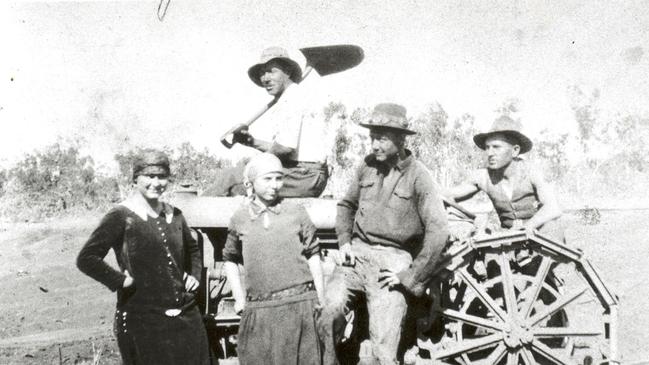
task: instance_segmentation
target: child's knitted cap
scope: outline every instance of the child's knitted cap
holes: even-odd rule
[[[265,175],[269,173],[276,172],[283,173],[281,161],[274,155],[269,153],[261,153],[253,156],[247,164],[244,169],[243,178],[244,182],[252,182],[258,177]]]

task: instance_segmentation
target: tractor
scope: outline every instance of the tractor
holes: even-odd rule
[[[514,231],[480,233],[473,229],[475,215],[454,204],[449,204],[447,210],[453,239],[449,240],[437,272],[429,284],[426,297],[413,299],[404,332],[405,345],[401,354],[404,364],[437,364],[474,365],[590,364],[618,363],[617,334],[618,299],[604,284],[597,272],[581,251],[536,232]],[[172,203],[182,210],[202,249],[204,268],[201,291],[199,296],[212,351],[219,364],[237,364],[237,334],[239,320],[222,266],[222,253],[230,217],[242,202],[243,197],[199,197],[194,189],[186,187],[174,192]],[[336,200],[323,198],[295,199],[306,208],[316,227],[322,250],[321,256],[326,279],[335,266],[331,254],[338,246],[334,229]],[[355,350],[356,354],[350,354],[349,363],[367,363],[369,345],[363,336],[363,313],[357,313],[345,333],[347,340],[343,345]]]

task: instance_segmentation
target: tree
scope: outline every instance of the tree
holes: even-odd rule
[[[231,165],[229,161],[225,161],[217,158],[210,154],[206,149],[202,151],[198,151],[188,142],[183,142],[171,155],[172,157],[171,162],[174,179],[179,183],[185,183],[193,185],[200,189],[204,189],[218,179],[222,169]]]
[[[541,137],[539,138],[539,142],[535,144],[533,151],[534,155],[543,162],[549,175],[549,179],[554,181],[562,179],[568,170],[569,162],[567,154],[567,150],[568,134],[552,134],[549,130],[545,129],[541,133]]]
[[[520,106],[521,102],[519,98],[508,98],[503,102],[501,106],[494,111],[500,116],[504,116],[513,117],[512,115],[519,112],[521,108]]]
[[[60,141],[40,151],[26,155],[24,159],[11,168],[8,174],[8,193],[5,197],[5,210],[20,208],[32,217],[50,216],[56,213],[73,209],[92,209],[116,201],[116,185],[114,180],[95,174],[93,158],[80,155],[78,147],[74,145],[64,146]]]
[[[602,130],[598,124],[600,113],[598,104],[600,96],[599,89],[593,89],[590,93],[586,92],[576,85],[568,88],[571,100],[571,107],[573,111],[582,147],[585,153],[589,152],[589,146],[591,141],[597,138]]]
[[[0,171],[0,196],[1,198],[4,194],[6,189],[6,187],[8,180],[8,174],[7,170],[3,169],[1,170]]]
[[[472,142],[472,137],[476,132],[474,125],[474,119],[471,115],[465,114],[458,118],[449,126],[448,115],[442,106],[438,103],[433,103],[424,114],[414,119],[411,123],[411,128],[418,133],[409,138],[408,146],[416,157],[429,168],[437,182],[444,186],[449,186],[459,182],[466,177],[467,172],[478,167],[482,159],[477,149]]]
[[[166,153],[170,160],[171,177],[174,182],[181,184],[188,184],[193,186],[200,190],[204,190],[220,178],[221,171],[232,164],[229,161],[216,158],[205,149],[202,151],[197,151],[189,142],[185,142],[176,148],[163,147],[162,151]],[[135,157],[145,149],[141,148],[136,148],[113,156],[118,163],[120,174],[119,178],[121,195],[125,197],[132,184],[132,167]]]

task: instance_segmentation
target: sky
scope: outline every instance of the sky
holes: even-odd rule
[[[84,150],[102,164],[110,165],[113,154],[137,146],[174,146],[186,141],[224,157],[236,158],[239,149],[225,150],[218,141],[223,132],[246,119],[270,98],[248,79],[247,71],[267,45],[291,49],[332,44],[357,44],[365,50],[365,61],[354,69],[319,79],[320,87],[333,101],[343,102],[349,109],[390,101],[405,104],[411,117],[423,112],[431,103],[439,102],[453,120],[466,113],[474,115],[478,128],[487,130],[496,115],[495,110],[508,99],[520,99],[520,117],[527,132],[533,137],[545,128],[560,134],[574,129],[572,85],[589,94],[598,89],[602,119],[629,114],[649,115],[649,1],[397,1],[324,1],[172,0],[163,22],[156,17],[157,1],[35,2],[2,2],[0,9],[0,166],[8,166],[25,154],[60,140],[81,140]]]

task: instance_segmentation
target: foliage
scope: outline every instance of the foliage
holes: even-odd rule
[[[572,86],[574,119],[577,134],[563,133],[553,133],[544,129],[534,140],[534,148],[527,158],[543,170],[547,179],[554,183],[566,205],[581,205],[594,199],[615,197],[621,199],[637,194],[643,181],[649,181],[649,149],[646,142],[649,138],[649,120],[632,114],[604,120],[598,106],[599,90],[588,92]],[[472,138],[477,132],[473,116],[466,114],[452,121],[440,103],[432,103],[425,112],[411,118],[411,128],[419,133],[408,138],[407,146],[419,160],[429,167],[435,180],[442,186],[451,186],[465,179],[469,171],[482,166],[483,154],[473,143]],[[358,127],[358,123],[369,118],[369,109],[356,109],[348,116],[344,107],[338,104],[330,106],[330,122],[336,133],[335,144],[332,154],[334,173],[330,183],[329,193],[337,198],[343,194],[353,174],[353,169],[369,151],[368,130]],[[516,119],[522,108],[517,98],[506,99],[495,111],[497,115],[506,115]]]
[[[2,197],[4,195],[6,187],[8,180],[8,174],[7,170],[3,169],[1,170],[0,171],[0,197]]]
[[[597,123],[600,113],[598,105],[600,94],[599,90],[595,89],[589,93],[585,91],[579,86],[571,86],[568,90],[572,100],[571,105],[577,125],[579,139],[585,151],[588,149],[588,142],[592,139],[597,137]]]
[[[638,172],[648,172],[649,168],[649,147],[646,145],[649,140],[649,119],[643,118],[636,116],[627,116],[617,120],[609,127],[613,129],[614,141],[608,141],[613,147],[612,156],[618,160],[624,161],[629,169]]]
[[[197,151],[189,142],[185,142],[176,149],[172,156],[172,170],[177,181],[180,182],[182,181],[194,184],[201,188],[207,185],[212,181],[216,180],[221,169],[231,166],[229,161],[219,159],[210,154],[206,149],[202,151]]]
[[[567,154],[568,134],[564,133],[559,135],[550,133],[546,128],[541,133],[539,140],[534,146],[532,152],[536,158],[537,161],[542,161],[542,163],[548,176],[547,178],[552,181],[558,181],[564,177],[569,167],[568,155]]]
[[[162,149],[170,158],[170,166],[172,174],[172,181],[178,184],[185,185],[191,185],[200,190],[204,190],[220,177],[222,170],[230,166],[230,161],[219,159],[209,153],[206,149],[202,151],[198,151],[188,142],[184,142],[176,148],[172,149],[168,147]],[[120,174],[120,188],[121,194],[124,198],[132,183],[132,165],[134,158],[144,149],[140,148],[136,148],[123,153],[115,155],[114,158],[118,163]]]
[[[636,115],[603,116],[599,106],[599,90],[586,91],[576,86],[569,89],[577,134],[557,134],[544,130],[537,137],[529,158],[544,169],[546,176],[558,186],[562,197],[581,204],[603,195],[620,198],[638,196],[649,181],[649,149],[646,142],[649,138],[649,119]],[[92,157],[81,155],[78,144],[58,142],[46,148],[27,155],[13,167],[0,171],[0,217],[33,220],[65,212],[75,212],[96,209],[104,210],[111,204],[124,198],[132,185],[131,165],[134,158],[141,150],[137,148],[114,156],[120,174],[107,176],[97,173]],[[407,147],[429,168],[434,179],[442,186],[451,186],[465,179],[468,172],[482,165],[483,154],[473,143],[472,138],[477,132],[473,116],[466,114],[452,119],[440,103],[431,103],[423,114],[411,117],[411,128],[419,132],[407,139]],[[370,109],[357,107],[350,113],[344,104],[331,102],[323,109],[329,137],[334,143],[329,159],[332,174],[324,194],[338,198],[345,193],[356,168],[370,151],[369,132],[358,124],[369,119]],[[215,157],[206,150],[198,151],[187,141],[175,148],[163,148],[170,157],[173,182],[180,184],[189,183],[203,192],[220,183],[227,175],[222,172],[230,166],[230,162]],[[511,97],[495,110],[496,114],[509,116],[515,119],[522,108],[519,100]]]
[[[466,177],[467,172],[478,167],[482,160],[479,151],[472,142],[472,137],[476,132],[474,125],[474,118],[466,113],[449,125],[448,114],[438,102],[430,106],[427,112],[411,121],[411,128],[419,133],[408,138],[408,146],[416,158],[420,160],[430,169],[435,180],[443,186],[448,186],[458,183]]]
[[[495,113],[500,116],[507,116],[512,117],[513,114],[518,113],[521,109],[521,103],[520,99],[516,98],[507,98],[502,104],[502,105],[495,110]]]
[[[329,124],[332,120],[336,117],[343,119],[347,118],[346,112],[346,108],[343,103],[337,102],[331,102],[324,108],[323,112],[325,119],[325,123]]]
[[[18,214],[20,219],[36,219],[45,216],[50,216],[58,212],[82,209],[90,209],[110,203],[116,199],[117,186],[114,179],[100,176],[95,173],[93,158],[80,155],[78,147],[74,146],[65,146],[58,142],[41,151],[26,155],[24,159],[9,170],[6,192],[2,198],[2,215]]]
[[[594,198],[622,199],[626,198],[634,200],[639,195],[644,197],[643,186],[649,179],[649,149],[646,143],[649,139],[649,118],[631,114],[605,115],[599,107],[600,92],[597,88],[587,92],[580,87],[574,86],[568,89],[572,98],[571,104],[577,129],[577,141],[581,149],[568,160],[569,169],[560,181],[567,195]]]
[[[331,155],[328,162],[332,172],[326,189],[322,196],[332,196],[338,198],[344,194],[353,176],[355,169],[360,163],[363,157],[367,155],[368,151],[368,143],[367,130],[359,126],[361,122],[367,119],[369,115],[369,111],[365,109],[356,109],[349,115],[345,106],[339,103],[331,103],[325,110],[325,115],[328,116],[327,123],[330,133],[333,133],[333,145]]]
[[[0,216],[13,220],[38,220],[62,213],[72,213],[90,210],[105,210],[113,204],[125,198],[132,185],[132,173],[131,166],[135,156],[143,149],[137,148],[114,156],[120,172],[117,176],[106,176],[96,173],[93,158],[81,155],[79,147],[73,144],[66,146],[60,141],[40,151],[27,155],[7,172],[0,172],[0,186],[6,193],[0,196]],[[184,143],[175,149],[167,148],[162,149],[170,156],[171,167],[173,174],[172,181],[189,183],[201,189],[219,176],[222,169],[229,166],[229,162],[218,159],[206,151],[198,151],[188,143]]]
[[[439,103],[434,103],[428,108],[427,112],[411,120],[411,128],[419,133],[408,138],[407,147],[417,159],[421,161],[428,167],[436,181],[445,186],[457,182],[466,177],[466,173],[470,170],[477,167],[482,159],[477,148],[473,146],[471,137],[475,132],[473,116],[464,115],[454,120],[451,125],[448,121],[448,115]],[[337,197],[342,196],[352,178],[355,167],[361,163],[362,158],[370,153],[370,144],[368,130],[358,125],[369,118],[370,110],[366,109],[355,109],[348,117],[345,108],[335,104],[334,112],[330,114],[330,128],[335,129],[335,140],[330,163],[333,167],[333,174],[325,193]]]

